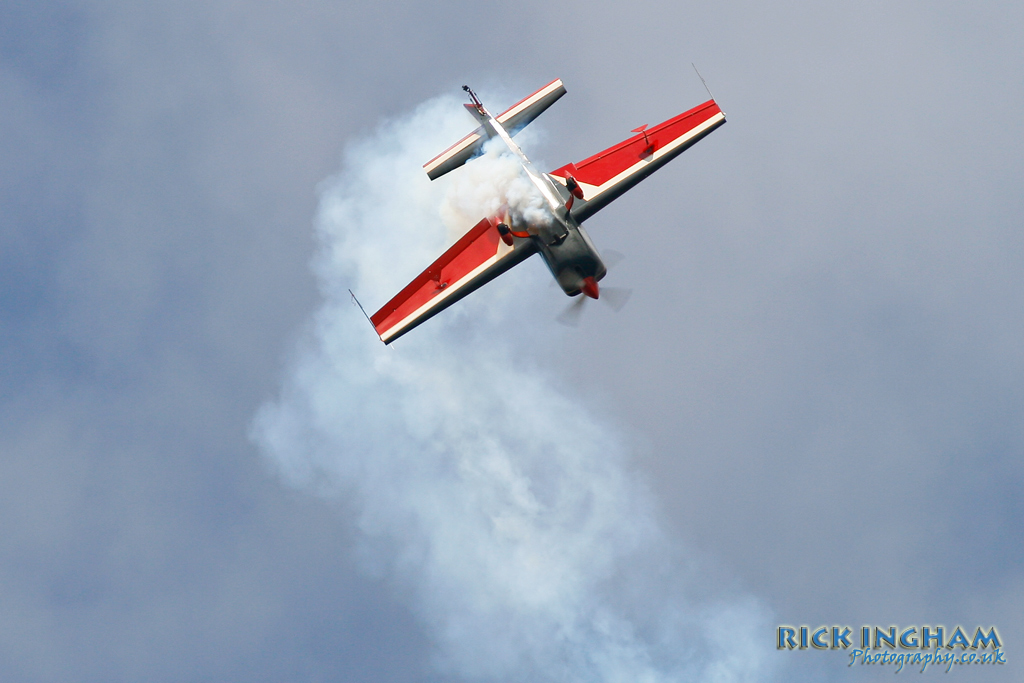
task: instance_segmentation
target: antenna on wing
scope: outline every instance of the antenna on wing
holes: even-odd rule
[[[691,62],[691,65],[694,69],[712,100],[716,100],[715,99],[708,86],[705,80],[699,72],[695,64]]]
[[[381,335],[376,331],[376,327],[370,317],[366,312],[362,305],[357,298],[351,288],[349,292],[353,301],[363,314],[371,325],[378,337]]]

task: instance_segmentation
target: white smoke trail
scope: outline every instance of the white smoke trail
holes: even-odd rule
[[[318,225],[321,248],[315,267],[326,300],[293,358],[279,401],[264,406],[254,420],[253,435],[290,483],[350,501],[368,559],[405,587],[435,644],[437,671],[461,680],[647,682],[690,680],[742,681],[763,678],[763,651],[755,642],[772,638],[754,601],[702,604],[684,596],[692,587],[653,521],[649,495],[629,470],[619,438],[532,362],[544,347],[515,330],[517,318],[528,319],[553,345],[557,334],[529,307],[548,286],[525,266],[503,277],[414,331],[390,350],[380,343],[348,297],[351,286],[371,309],[387,300],[473,223],[499,207],[501,194],[525,214],[534,199],[522,188],[516,164],[493,151],[440,181],[429,183],[420,165],[466,132],[468,119],[457,102],[446,98],[428,103],[347,150],[342,174],[324,183]]]

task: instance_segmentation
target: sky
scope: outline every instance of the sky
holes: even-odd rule
[[[6,681],[383,681],[576,680],[867,681],[893,676],[893,667],[849,665],[849,652],[777,651],[776,626],[997,626],[1008,663],[923,673],[966,681],[1020,681],[1024,602],[1024,253],[1023,9],[1012,4],[894,3],[517,3],[31,2],[0,1],[0,583],[0,678]],[[591,305],[575,329],[553,322],[567,302],[535,258],[386,349],[375,339],[344,291],[354,285],[370,309],[381,304],[450,240],[443,209],[483,175],[481,160],[432,185],[419,166],[473,126],[458,105],[464,82],[498,110],[558,77],[569,92],[518,139],[543,169],[578,160],[707,99],[695,62],[729,119],[727,124],[586,223],[595,244],[625,255],[603,283],[633,290],[622,312]]]

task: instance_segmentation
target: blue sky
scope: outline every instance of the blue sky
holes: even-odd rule
[[[325,270],[322,249],[333,245],[320,202],[360,168],[344,150],[379,138],[382,121],[403,121],[423,102],[470,82],[498,108],[560,76],[569,92],[532,127],[527,153],[547,169],[584,157],[705,99],[690,62],[698,63],[730,123],[598,215],[587,226],[597,245],[627,255],[606,282],[634,290],[622,313],[591,307],[579,329],[551,324],[564,302],[535,262],[395,350],[404,361],[452,336],[519,342],[520,368],[573,408],[574,429],[615,441],[613,469],[645,491],[636,497],[669,547],[669,583],[763,615],[765,660],[751,680],[873,680],[892,672],[847,668],[843,654],[774,652],[774,624],[997,625],[1007,648],[1006,667],[949,673],[963,680],[1017,681],[1022,608],[1024,244],[1022,233],[1022,10],[951,3],[719,4],[706,8],[646,3],[298,5],[214,3],[0,2],[0,548],[0,677],[9,681],[254,680],[435,681],[485,677],[438,664],[446,612],[435,610],[423,564],[396,571],[401,536],[366,530],[366,481],[340,476],[320,488],[291,476],[251,433],[261,407],[282,404],[319,319],[348,343],[363,333],[330,290],[350,272]],[[666,589],[644,580],[634,602],[613,603],[622,615],[651,604]],[[398,185],[378,190],[382,218],[409,199]],[[359,439],[332,445],[333,463],[362,462],[346,450]],[[722,615],[706,605],[685,614],[711,622]]]

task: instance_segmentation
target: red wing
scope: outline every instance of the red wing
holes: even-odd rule
[[[684,151],[725,122],[725,116],[714,100],[710,100],[694,108],[660,124],[647,128],[624,141],[576,164],[568,164],[549,174],[564,184],[566,176],[573,175],[583,191],[584,200],[575,202],[572,211],[573,217],[582,222],[676,156]]]
[[[371,321],[382,341],[389,343],[522,261],[537,251],[532,240],[515,240],[514,246],[507,246],[502,240],[494,224],[488,219],[483,219],[460,239],[422,273],[371,317]]]

